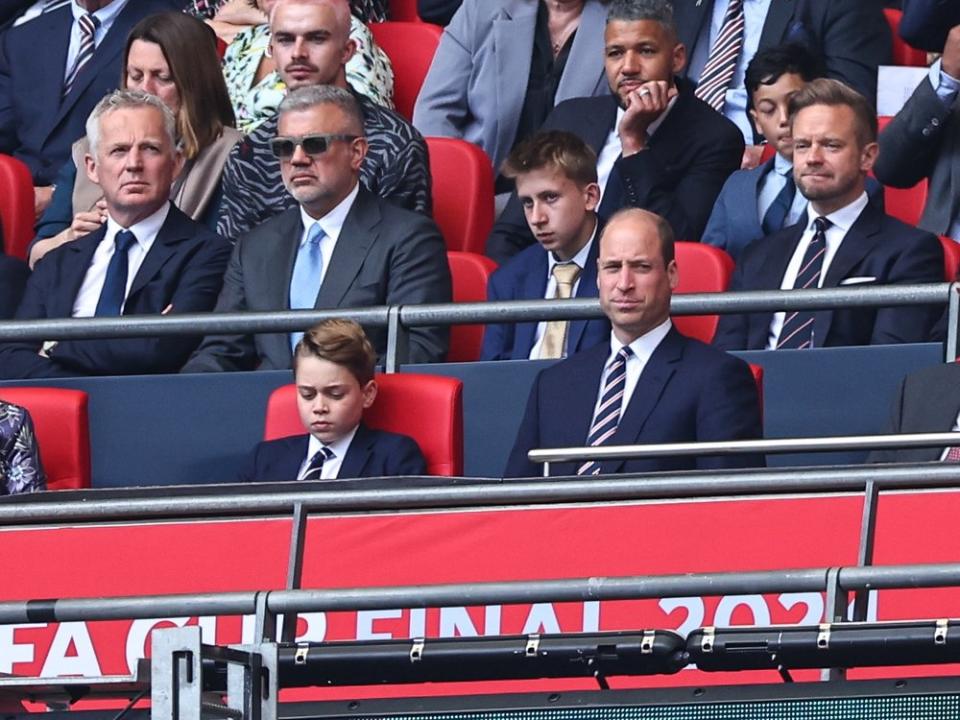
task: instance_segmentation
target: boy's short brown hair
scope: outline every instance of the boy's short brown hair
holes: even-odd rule
[[[518,175],[546,168],[552,168],[559,171],[581,188],[597,182],[597,156],[591,147],[575,134],[566,131],[553,130],[539,132],[517,145],[511,152],[503,164],[502,171],[503,176],[514,180]]]
[[[377,355],[361,326],[353,320],[345,319],[330,319],[319,323],[307,330],[296,346],[293,355],[293,368],[295,373],[299,358],[314,357],[345,367],[352,373],[362,387],[373,379]]]

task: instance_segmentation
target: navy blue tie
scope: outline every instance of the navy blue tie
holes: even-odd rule
[[[762,223],[763,233],[767,235],[774,233],[783,228],[786,219],[793,203],[796,188],[792,172],[787,175],[785,184],[765,213]]]
[[[618,426],[624,399],[626,379],[626,365],[632,353],[630,346],[623,346],[610,364],[601,395],[601,399],[595,411],[587,439],[587,446],[597,446],[606,444],[614,435]],[[585,461],[577,470],[577,475],[598,475],[602,469],[598,461]]]
[[[324,464],[327,460],[332,460],[335,456],[332,450],[324,446],[313,455],[307,468],[301,479],[302,481],[315,480],[321,479],[322,471]]]
[[[119,316],[126,296],[126,292],[128,273],[128,252],[131,246],[136,242],[136,238],[132,232],[127,229],[117,233],[114,239],[115,247],[114,252],[109,262],[103,286],[94,316],[102,317]]]
[[[826,217],[817,217],[814,221],[815,231],[809,242],[794,284],[794,289],[811,289],[818,288],[826,249],[826,239],[825,232],[832,223]],[[814,330],[815,312],[807,310],[787,313],[775,349],[806,349],[814,346]]]

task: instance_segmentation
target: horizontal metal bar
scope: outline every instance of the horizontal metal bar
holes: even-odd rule
[[[352,318],[368,326],[387,327],[390,307],[379,307],[336,310],[306,310],[247,313],[199,313],[111,318],[74,318],[0,322],[0,341],[130,337],[238,333],[287,332],[301,330],[327,318]],[[943,304],[948,302],[948,283],[937,284],[790,290],[754,291],[738,293],[708,293],[677,295],[672,299],[671,312],[677,315],[718,314],[743,312],[828,309],[834,307],[868,307]],[[401,324],[406,327],[516,321],[593,318],[601,315],[598,300],[547,300],[402,306],[400,310]]]
[[[894,448],[914,448],[945,447],[960,443],[960,436],[953,432],[880,435],[841,436],[820,438],[794,438],[698,442],[594,446],[540,449],[528,451],[528,459],[535,463],[586,460],[626,459],[650,457],[718,455],[734,455],[748,453],[770,454],[815,451],[859,450]]]
[[[281,613],[434,607],[637,599],[671,597],[758,594],[789,592],[819,592],[825,590],[828,567],[771,571],[699,573],[652,576],[578,578],[574,579],[339,589],[335,590],[266,590],[267,608],[274,613]],[[150,618],[168,616],[196,616],[252,614],[257,592],[119,597],[113,598],[16,601],[0,603],[0,625],[31,622],[60,622]],[[960,563],[840,568],[844,589],[881,589],[960,586]],[[37,604],[44,606],[41,614]]]
[[[79,522],[92,522],[219,517],[260,517],[290,514],[298,502],[311,513],[396,512],[424,509],[445,509],[574,503],[588,503],[735,496],[753,496],[816,493],[863,492],[867,482],[873,479],[880,490],[960,488],[960,464],[922,463],[916,464],[763,469],[636,474],[610,477],[476,482],[471,484],[430,487],[403,488],[401,479],[391,489],[363,490],[339,489],[351,481],[338,481],[337,489],[317,491],[296,482],[257,485],[218,486],[215,494],[194,486],[146,488],[119,492],[114,490],[61,491],[46,494],[0,497],[0,526],[17,526]]]

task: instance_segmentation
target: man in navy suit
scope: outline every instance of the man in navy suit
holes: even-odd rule
[[[868,202],[864,181],[877,156],[876,115],[863,96],[834,79],[817,79],[793,96],[790,107],[794,153],[794,178],[799,189],[810,202],[801,223],[752,243],[743,253],[735,271],[730,290],[758,290],[939,282],[943,275],[943,253],[937,238],[888,216]],[[940,307],[847,308],[810,312],[722,315],[714,344],[728,350],[759,349],[801,349],[810,347],[925,342]]]
[[[307,434],[258,443],[238,478],[240,482],[315,480],[399,476],[418,476],[426,474],[426,461],[415,441],[407,436],[368,428],[362,421],[362,412],[374,403],[378,391],[374,375],[376,353],[360,326],[352,320],[333,319],[322,322],[307,331],[296,345],[293,358],[294,381],[297,387],[297,409]]]
[[[129,316],[148,314],[204,312],[213,309],[230,253],[230,244],[180,212],[169,202],[170,188],[184,161],[176,143],[176,122],[172,112],[157,98],[139,91],[117,91],[97,104],[87,124],[91,153],[85,157],[88,177],[100,185],[106,202],[107,220],[99,230],[54,250],[38,263],[29,279],[16,319]],[[183,336],[8,343],[0,347],[0,376],[7,378],[51,377],[171,372],[179,369],[199,339]]]
[[[900,37],[912,46],[932,52],[942,52],[950,29],[960,24],[960,5],[954,0],[903,0],[902,8],[903,13],[899,28]]]
[[[504,165],[503,175],[513,180],[530,229],[539,243],[522,251],[494,273],[488,284],[489,301],[597,297],[596,273],[597,239],[601,230],[595,211],[601,193],[596,181],[596,154],[574,134],[560,131],[539,132],[513,149]],[[490,324],[485,331],[481,360],[560,358],[605,341],[609,333],[609,323],[604,319],[591,320]]]
[[[541,372],[536,379],[504,474],[514,478],[541,474],[526,456],[534,448],[755,439],[762,435],[761,410],[756,386],[747,363],[680,334],[672,326],[669,316],[670,298],[679,278],[670,226],[663,218],[639,209],[627,209],[612,216],[600,239],[598,270],[600,303],[613,328],[608,342],[575,355]],[[719,457],[667,457],[551,465],[551,474],[560,475],[720,468],[763,465],[763,457],[753,455]]]
[[[0,39],[0,152],[13,155],[27,164],[31,171],[36,189],[38,215],[46,207],[52,194],[52,184],[61,166],[70,159],[71,144],[84,135],[84,123],[97,102],[106,94],[117,87],[120,79],[121,57],[128,32],[139,20],[154,13],[182,9],[183,3],[175,0],[73,0],[69,4],[7,31]],[[92,17],[92,55],[86,56],[83,17],[88,14]]]

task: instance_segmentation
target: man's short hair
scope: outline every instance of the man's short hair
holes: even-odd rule
[[[605,225],[604,231],[620,218],[631,215],[637,215],[649,220],[654,224],[660,241],[661,253],[665,267],[675,259],[675,235],[669,222],[660,215],[644,209],[633,207],[624,207],[612,214]],[[601,232],[601,243],[603,234]]]
[[[820,78],[811,82],[791,97],[788,105],[791,127],[798,112],[805,108],[817,105],[849,107],[854,114],[857,138],[860,148],[876,141],[878,130],[876,112],[867,99],[857,91],[837,80],[825,78]]]
[[[278,106],[278,118],[289,112],[307,110],[320,105],[332,105],[338,108],[348,117],[350,125],[349,132],[360,137],[364,137],[364,125],[363,114],[357,99],[347,90],[331,85],[315,85],[296,89],[288,93]]]
[[[352,21],[351,8],[349,0],[278,0],[272,8],[268,18],[268,24],[272,27],[277,8],[282,5],[327,5],[333,8],[339,28],[343,35],[342,40],[347,40],[350,34]],[[258,7],[256,0],[252,0],[251,4],[255,7]]]
[[[170,140],[170,148],[177,148],[176,119],[171,110],[157,97],[140,90],[115,90],[97,103],[86,122],[86,132],[91,154],[96,158],[100,132],[100,121],[102,117],[117,110],[143,108],[147,107],[156,109],[161,113],[165,130]]]
[[[504,177],[514,179],[518,176],[530,172],[547,168],[551,168],[559,171],[581,188],[598,181],[597,174],[597,157],[592,148],[576,135],[565,131],[539,131],[513,148],[503,164],[501,171]]]
[[[673,4],[667,0],[610,0],[607,12],[607,23],[615,21],[643,21],[647,20],[659,22],[673,38],[677,37],[677,30],[674,18]],[[681,2],[688,2],[691,0],[681,0]]]
[[[345,319],[330,319],[319,323],[307,330],[296,346],[293,355],[293,368],[295,373],[300,358],[313,357],[328,361],[345,368],[351,372],[362,387],[373,379],[377,355],[361,326],[353,320]]]
[[[784,74],[796,74],[808,82],[826,75],[826,67],[821,54],[815,53],[805,46],[795,42],[767,48],[756,53],[746,69],[744,81],[747,94],[747,108],[753,108],[753,95],[760,86],[775,84]]]

